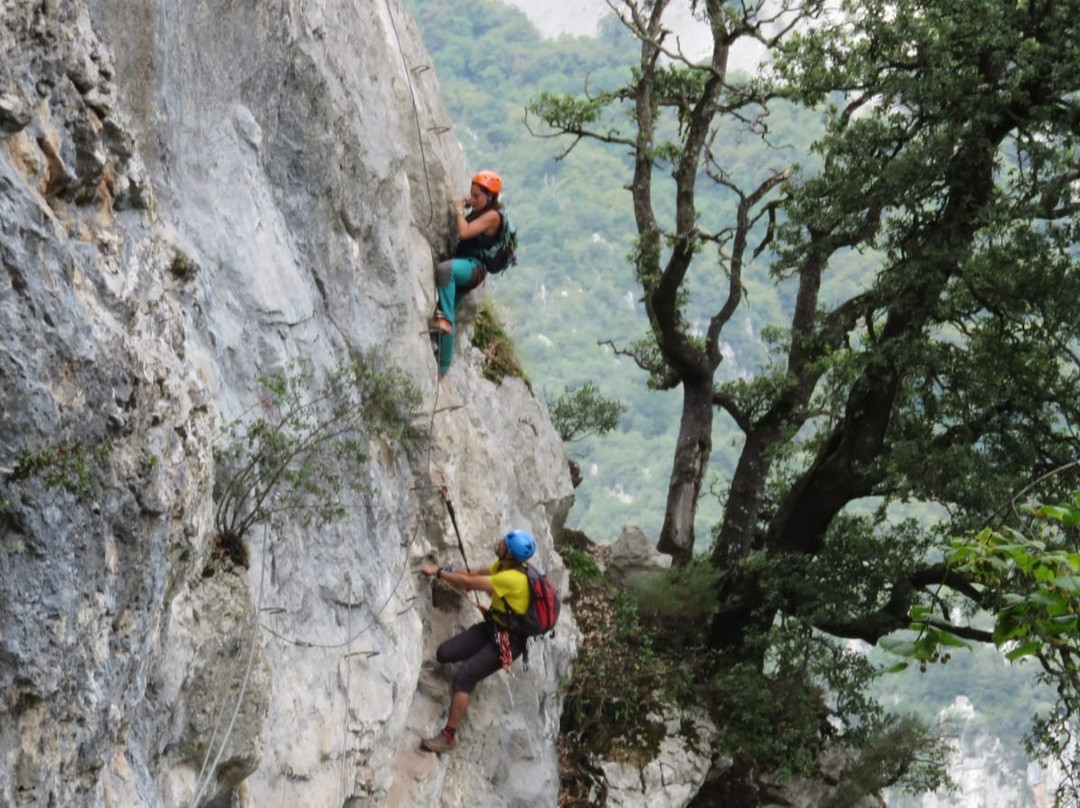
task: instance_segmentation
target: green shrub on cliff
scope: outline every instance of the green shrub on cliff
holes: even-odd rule
[[[346,514],[341,492],[362,489],[371,441],[382,440],[394,448],[407,443],[409,419],[420,404],[419,390],[401,370],[377,365],[372,356],[338,366],[317,381],[314,367],[302,362],[259,379],[263,390],[258,405],[228,425],[215,451],[215,522],[217,547],[227,561],[246,567],[245,537],[254,526],[288,518],[304,526],[323,525]]]

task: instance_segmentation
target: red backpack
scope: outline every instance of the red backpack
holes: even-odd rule
[[[557,592],[547,577],[529,565],[523,565],[529,586],[529,606],[523,614],[518,614],[511,611],[507,615],[508,628],[527,636],[535,636],[551,632],[557,622],[561,608],[561,601]]]

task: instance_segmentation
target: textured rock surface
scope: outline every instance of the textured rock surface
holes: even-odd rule
[[[417,33],[397,0],[242,3],[1,0],[0,16],[0,482],[0,804],[134,806],[210,805],[552,805],[557,791],[558,680],[568,669],[576,638],[569,610],[556,640],[535,645],[530,670],[497,675],[480,687],[453,757],[418,753],[416,743],[444,720],[447,677],[429,662],[435,645],[476,614],[460,602],[437,610],[414,568],[424,554],[453,562],[457,544],[433,484],[449,486],[470,560],[487,559],[493,538],[511,527],[528,527],[539,537],[542,563],[560,583],[566,578],[550,542],[573,497],[563,449],[543,410],[520,381],[494,386],[481,378],[479,353],[464,338],[443,391],[467,405],[432,415],[436,374],[423,324],[433,305],[431,258],[448,244],[446,197],[464,188],[469,176]],[[251,536],[249,569],[204,574],[213,551],[213,449],[224,425],[258,403],[258,377],[302,357],[324,368],[364,353],[403,368],[426,393],[426,410],[415,431],[433,437],[406,455],[372,445],[367,495],[347,495],[348,518],[321,531],[292,529]]]
[[[642,530],[635,526],[625,526],[621,532],[618,539],[612,544],[607,555],[607,570],[615,580],[625,584],[640,576],[670,568],[672,561],[671,556],[658,551]]]
[[[654,758],[640,765],[623,762],[608,761],[600,763],[608,785],[607,805],[622,808],[684,808],[698,792],[713,764],[710,739],[715,733],[715,727],[705,714],[677,713],[656,721],[663,724],[666,733]]]

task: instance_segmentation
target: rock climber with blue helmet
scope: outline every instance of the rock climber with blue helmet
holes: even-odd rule
[[[513,530],[497,541],[495,548],[496,561],[488,567],[455,569],[425,562],[419,570],[425,575],[442,580],[457,590],[487,592],[491,597],[491,604],[485,613],[485,619],[441,644],[435,655],[440,663],[462,662],[451,682],[452,696],[446,725],[436,736],[421,741],[422,748],[436,752],[450,752],[456,744],[456,734],[468,706],[471,694],[478,683],[501,668],[508,668],[524,651],[527,637],[507,629],[507,613],[523,614],[529,607],[529,583],[523,564],[536,553],[535,539],[527,531]]]

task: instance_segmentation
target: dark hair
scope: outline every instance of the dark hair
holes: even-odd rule
[[[491,209],[500,210],[501,206],[499,200],[499,193],[491,191],[483,186],[479,186],[488,199],[488,203],[481,210],[481,212]]]
[[[479,186],[483,192],[488,196],[488,203],[481,209],[471,211],[466,217],[466,221],[471,222],[489,210],[501,211],[501,205],[499,201],[499,194],[492,192],[485,188]]]

